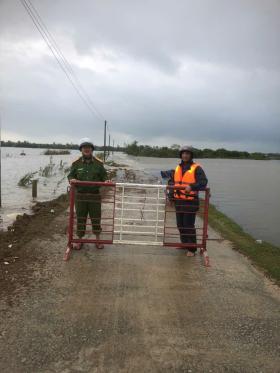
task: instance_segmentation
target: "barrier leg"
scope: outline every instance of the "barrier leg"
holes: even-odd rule
[[[204,260],[204,264],[206,267],[210,267],[211,266],[210,263],[210,259],[206,248],[204,248],[200,250],[200,255],[202,255]]]
[[[207,250],[206,246],[207,242],[208,234],[208,221],[209,205],[210,191],[208,188],[205,193],[205,201],[203,225],[203,252],[204,262],[206,267],[210,267],[210,261]]]
[[[70,257],[71,253],[71,251],[73,247],[71,243],[68,243],[66,250],[64,254],[63,260],[66,261],[68,261]]]
[[[66,261],[68,261],[70,257],[71,253],[71,251],[73,248],[72,239],[73,241],[73,234],[74,214],[74,197],[75,189],[73,185],[71,185],[70,190],[69,196],[70,204],[69,218],[68,227],[68,242],[66,250],[64,254],[63,260]]]

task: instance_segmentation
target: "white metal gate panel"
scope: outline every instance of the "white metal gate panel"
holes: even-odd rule
[[[114,243],[146,245],[162,245],[163,241],[164,229],[165,201],[165,194],[166,186],[164,185],[136,184],[128,183],[116,183],[115,217],[114,218]]]

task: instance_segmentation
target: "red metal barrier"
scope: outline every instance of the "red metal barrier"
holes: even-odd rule
[[[204,261],[206,266],[210,266],[209,257],[207,251],[206,244],[208,236],[208,214],[209,208],[210,190],[209,188],[199,191],[199,198],[192,200],[179,199],[174,197],[174,196],[178,190],[185,190],[184,186],[179,187],[167,186],[164,225],[164,232],[163,245],[171,247],[200,249],[200,254],[203,255]],[[192,195],[186,195],[187,197]]]
[[[115,183],[109,182],[93,182],[75,181],[71,183],[69,196],[70,204],[68,230],[68,243],[64,258],[65,262],[69,259],[72,249],[74,249],[74,244],[95,243],[99,245],[102,244],[113,244],[114,226],[115,200],[116,187]],[[78,217],[77,214],[77,208],[78,210]]]

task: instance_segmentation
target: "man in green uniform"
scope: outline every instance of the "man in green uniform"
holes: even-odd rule
[[[75,196],[75,207],[77,218],[77,235],[80,239],[85,235],[87,218],[89,214],[91,221],[93,234],[94,232],[98,241],[100,239],[101,227],[100,223],[101,217],[101,204],[100,187],[96,186],[77,186]],[[92,181],[103,182],[107,180],[107,173],[104,167],[103,162],[94,156],[93,155],[94,146],[92,142],[89,138],[83,138],[80,142],[79,148],[82,154],[82,156],[72,163],[71,169],[68,178],[70,183],[76,180],[83,181]],[[104,245],[98,242],[97,242],[95,246],[99,249],[103,249]],[[80,249],[83,244],[77,244],[76,249]]]

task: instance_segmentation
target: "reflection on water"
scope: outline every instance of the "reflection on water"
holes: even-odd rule
[[[232,218],[257,239],[263,239],[280,246],[279,222],[280,218],[280,161],[275,160],[269,161],[211,159],[202,159],[198,161],[204,168],[208,177],[211,190],[211,201],[223,212]],[[28,212],[32,201],[30,188],[22,188],[17,186],[19,179],[28,172],[35,171],[45,167],[50,161],[50,157],[43,155],[43,149],[25,149],[26,156],[20,156],[21,148],[2,148],[2,193],[3,207],[0,212],[7,224],[14,220],[15,216],[20,213]],[[64,174],[59,169],[60,162],[64,162],[69,166],[74,159],[79,155],[79,151],[71,151],[71,155],[54,156],[53,161],[56,165],[53,177],[41,177],[38,189],[38,200],[45,200],[53,198],[65,192],[68,184]],[[160,178],[160,171],[175,168],[178,159],[170,159],[128,156],[122,153],[116,153],[112,156],[117,162],[126,164],[134,168],[148,173]]]

